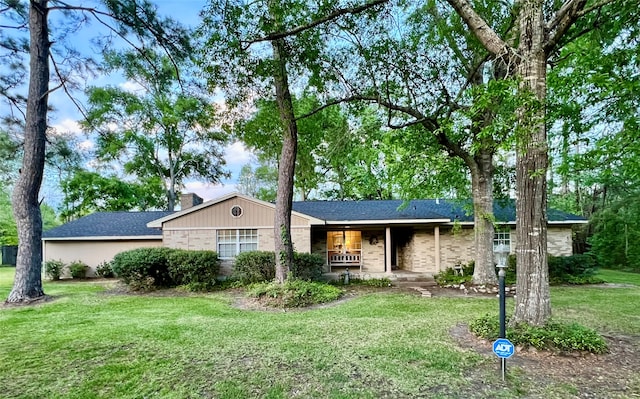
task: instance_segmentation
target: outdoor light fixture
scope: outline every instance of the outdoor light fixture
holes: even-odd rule
[[[499,338],[505,338],[505,278],[508,256],[510,251],[510,247],[502,242],[494,248],[494,256],[497,264],[499,285],[500,309],[500,334]]]
[[[507,262],[510,251],[510,246],[503,243],[501,243],[494,248],[494,256],[497,266],[501,270],[507,267]]]
[[[499,323],[500,321],[499,341],[506,338],[506,309],[505,286],[505,277],[506,273],[505,270],[507,266],[507,262],[510,251],[510,247],[503,242],[500,242],[494,249],[494,256],[497,264],[499,285]],[[503,382],[505,378],[506,368],[506,358],[501,357],[501,371]]]

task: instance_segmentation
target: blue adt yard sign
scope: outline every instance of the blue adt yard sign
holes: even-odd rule
[[[505,359],[511,357],[514,353],[514,346],[508,339],[500,338],[493,343],[493,352],[499,357]]]

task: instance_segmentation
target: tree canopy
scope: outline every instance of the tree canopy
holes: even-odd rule
[[[59,89],[70,95],[74,87],[75,77],[83,76],[91,62],[72,46],[72,38],[88,19],[92,18],[110,31],[101,43],[107,48],[116,36],[145,56],[144,49],[152,45],[161,47],[168,56],[190,54],[189,40],[186,30],[172,20],[159,17],[153,4],[145,0],[106,0],[100,5],[93,7],[47,0],[24,1],[1,1],[0,12],[3,28],[0,38],[0,59],[11,61],[8,79],[5,74],[0,80],[2,86],[0,93],[10,106],[4,122],[23,129],[23,149],[18,178],[13,189],[12,204],[17,226],[19,244],[14,285],[6,301],[14,303],[27,302],[44,297],[41,280],[42,254],[42,218],[39,193],[43,177],[47,139],[47,129],[50,93]],[[28,85],[26,96],[23,91],[28,70]],[[12,75],[21,76],[23,80],[16,80]],[[77,104],[74,98],[70,97],[71,101]],[[54,14],[60,19],[53,19]]]
[[[145,180],[152,175],[162,180],[166,188],[166,209],[174,210],[177,194],[186,178],[199,177],[210,183],[217,183],[226,173],[223,168],[222,146],[226,138],[219,126],[216,107],[211,98],[196,94],[197,85],[178,73],[189,71],[176,68],[176,61],[149,51],[142,60],[135,52],[111,53],[107,58],[107,65],[112,69],[122,70],[127,77],[138,85],[138,89],[130,91],[114,86],[90,88],[88,92],[89,111],[83,125],[88,132],[97,133],[97,157],[104,162],[117,162],[123,166],[124,173]],[[149,69],[149,60],[154,68]]]
[[[72,220],[99,211],[127,211],[131,210],[142,211],[158,209],[163,209],[166,205],[166,192],[162,181],[159,177],[142,179],[135,181],[126,181],[117,175],[106,176],[100,173],[83,170],[78,170],[68,178],[62,181],[61,185],[64,195],[61,214],[62,220]]]

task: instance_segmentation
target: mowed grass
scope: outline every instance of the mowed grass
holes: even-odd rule
[[[640,305],[640,274],[609,270],[600,270],[597,275],[608,283],[603,286],[599,285],[587,286],[568,286],[552,288],[552,306],[553,316],[558,319],[575,321],[595,329],[603,334],[613,335],[617,334],[638,335],[640,331],[640,314],[638,310]]]
[[[15,398],[317,398],[512,398],[524,396],[535,388],[515,375],[504,385],[496,372],[495,359],[461,348],[450,335],[451,328],[487,313],[497,313],[498,299],[444,298],[427,298],[390,291],[368,294],[324,308],[299,311],[249,311],[233,306],[234,297],[227,293],[182,296],[116,295],[105,292],[105,282],[45,282],[45,292],[56,300],[35,306],[0,309],[0,397]],[[639,286],[626,288],[552,288],[554,317],[581,322],[602,330],[626,333],[640,331],[640,320],[630,319],[622,311],[640,306]],[[12,285],[13,269],[0,267],[0,297],[6,298]],[[627,302],[620,312],[611,312],[610,306],[600,305],[600,300]]]

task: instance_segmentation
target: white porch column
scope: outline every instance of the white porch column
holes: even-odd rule
[[[391,231],[390,227],[386,227],[385,234],[385,262],[387,270],[385,271],[388,273],[392,273],[392,258],[391,235]]]
[[[436,273],[439,273],[441,271],[440,266],[441,268],[440,251],[440,235],[439,226],[435,226],[434,231],[434,253],[435,261]]]

